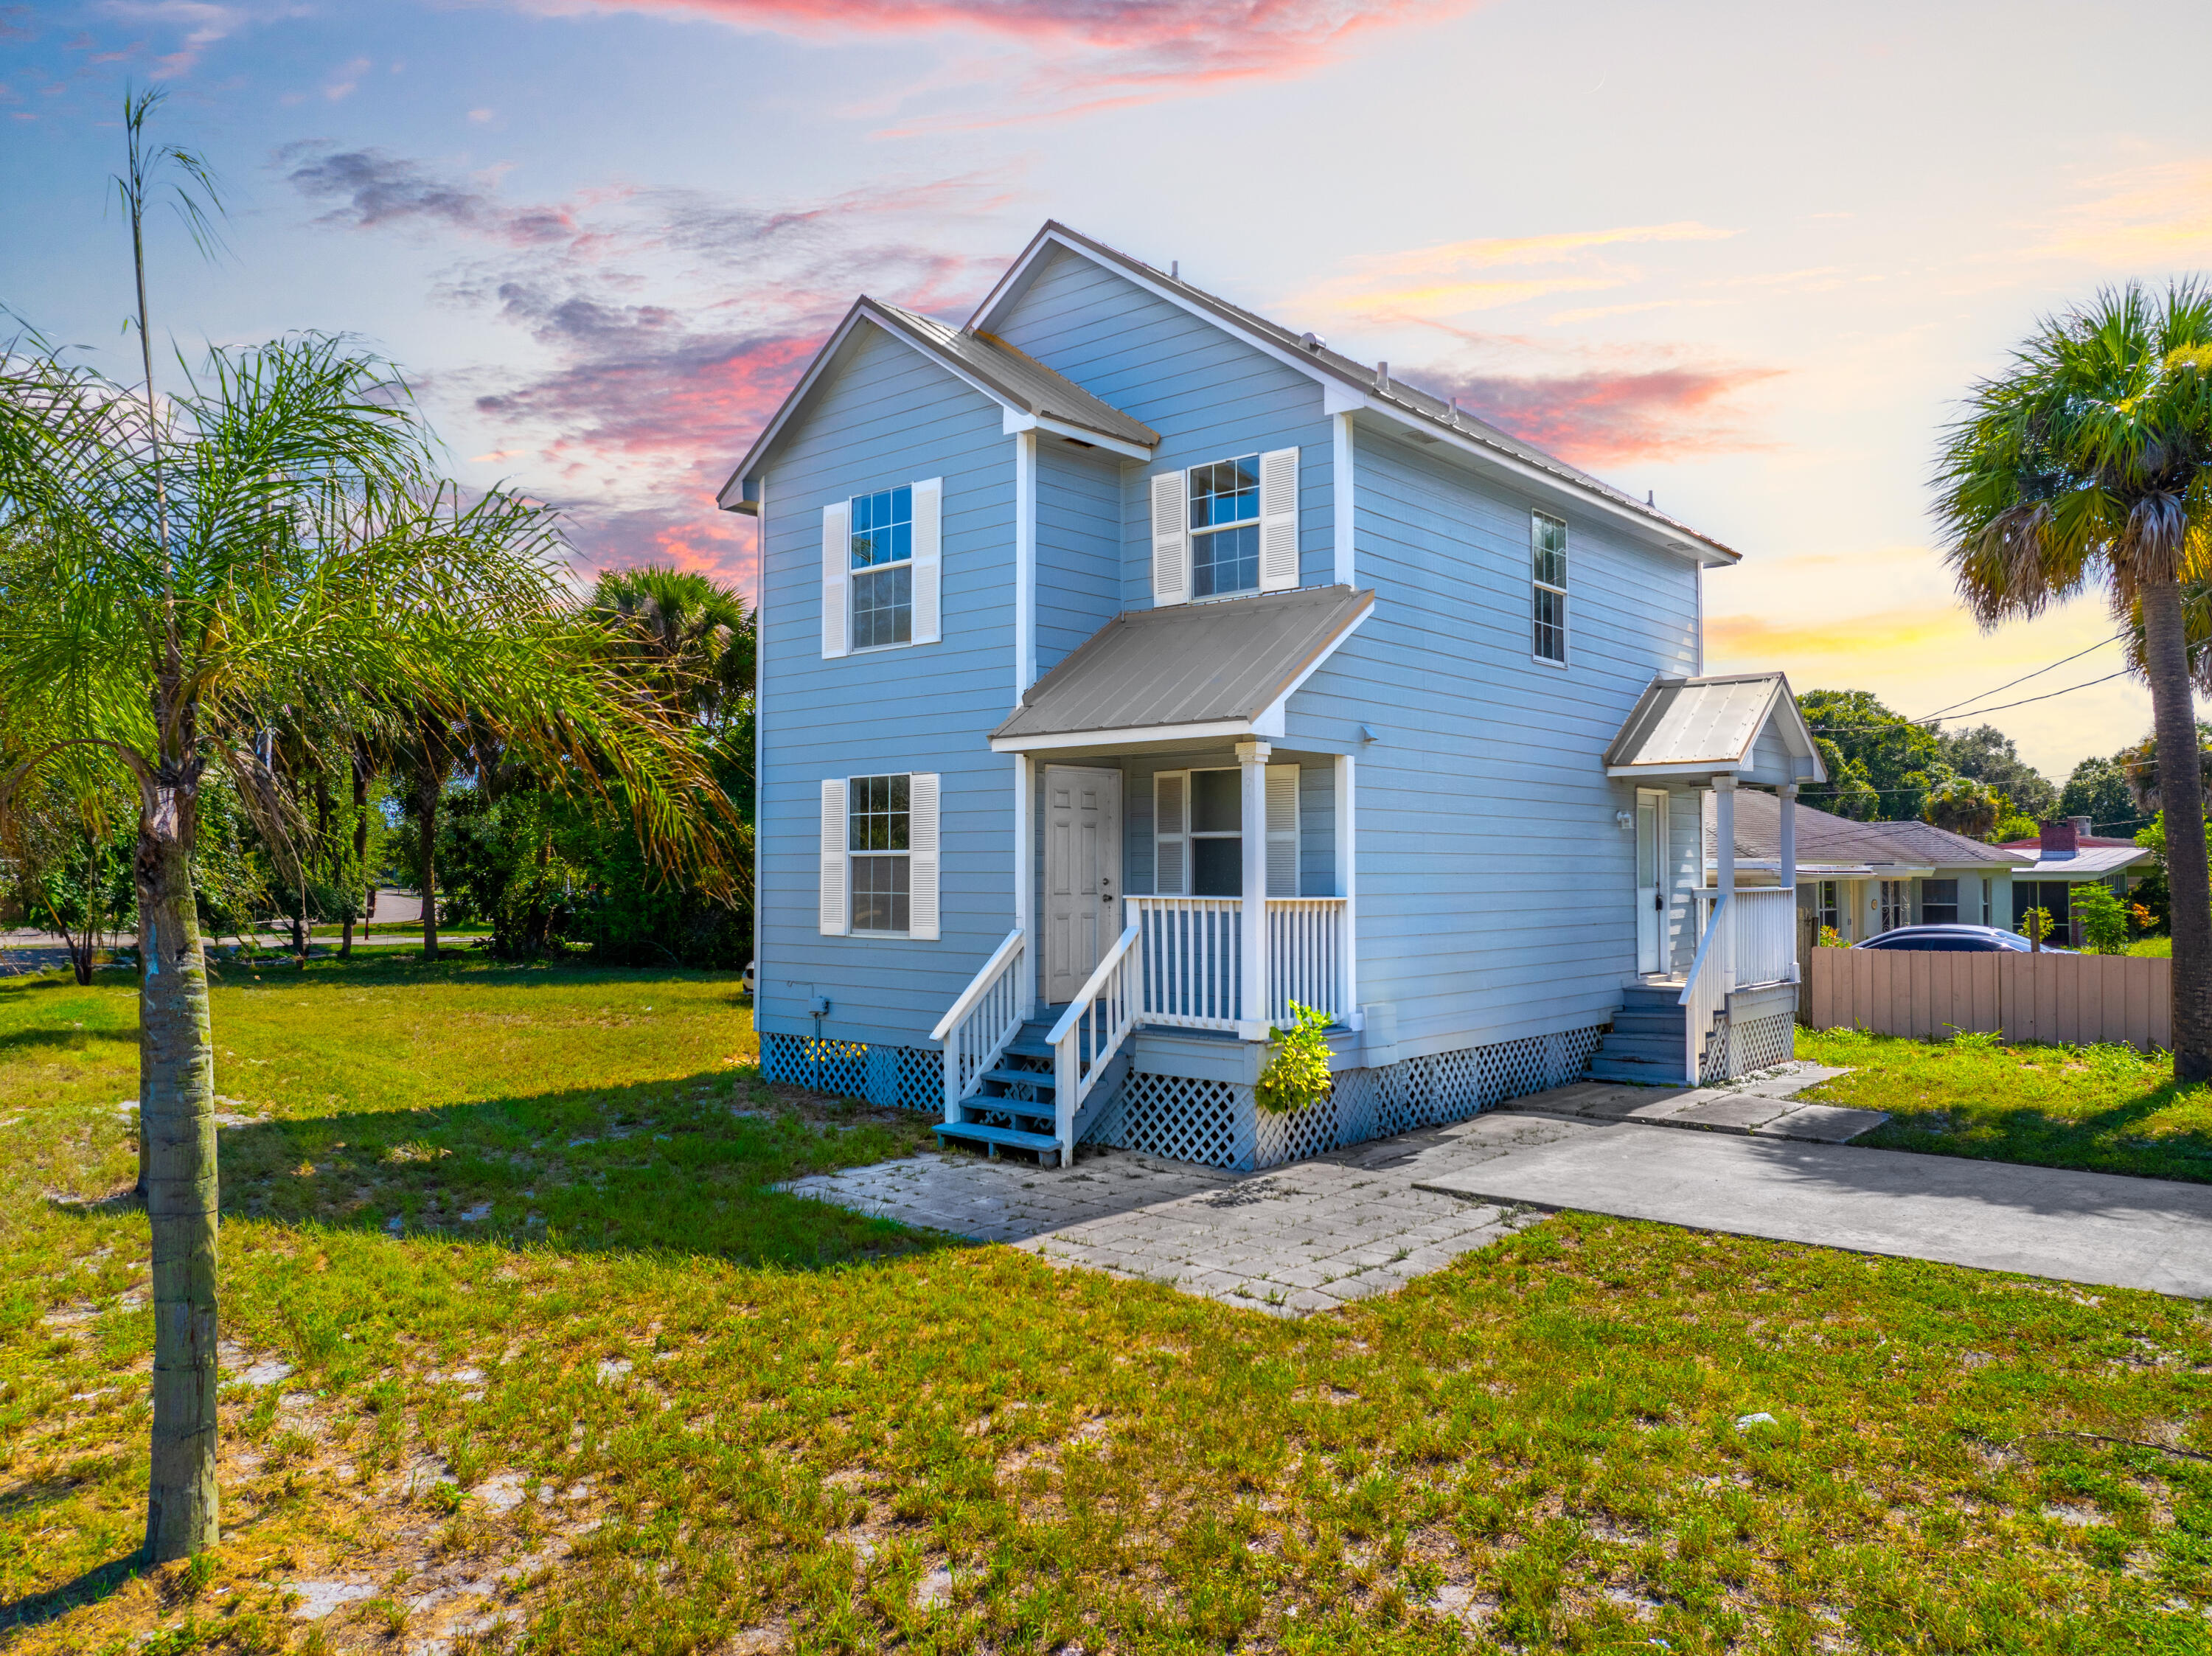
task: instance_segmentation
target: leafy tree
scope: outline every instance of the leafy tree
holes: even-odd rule
[[[1814,732],[1832,779],[1825,787],[1805,786],[1800,797],[1822,810],[1857,820],[1905,820],[1922,815],[1929,790],[1952,777],[1936,731],[1894,713],[1869,692],[1814,690],[1797,696],[1798,707]]]
[[[1953,776],[1931,788],[1923,806],[1922,819],[1934,825],[1977,840],[1985,838],[1996,828],[2006,803],[2002,797],[1977,780],[1965,776]]]
[[[1990,836],[1993,842],[2002,844],[2038,840],[2040,833],[2040,823],[2033,817],[2008,814],[2001,820]]]
[[[2100,582],[2122,620],[2140,619],[2139,664],[2152,695],[2155,736],[2168,753],[2196,746],[2184,583],[2205,578],[2212,554],[2212,293],[2184,280],[2155,298],[2136,285],[2101,293],[2093,303],[2041,322],[2004,373],[1972,388],[1962,418],[1947,434],[1937,467],[1938,513],[1960,591],[1984,626],[2029,617]],[[2193,765],[2161,777],[2169,825],[2167,872],[2172,897],[2175,1077],[2186,1083],[2212,1079],[2212,878],[2208,878],[2202,786]]]
[[[216,1539],[216,1189],[213,1044],[191,855],[210,773],[225,772],[290,885],[301,812],[254,745],[278,711],[343,686],[363,687],[494,725],[561,786],[586,795],[619,792],[654,858],[712,870],[721,844],[712,825],[720,798],[687,733],[608,667],[602,637],[565,596],[552,521],[545,510],[502,493],[467,502],[436,479],[430,442],[395,375],[337,339],[309,337],[210,354],[204,372],[150,414],[121,387],[40,353],[0,357],[0,528],[31,525],[0,553],[0,704],[55,737],[8,777],[3,810],[43,766],[82,748],[104,752],[134,777],[139,812],[134,870],[141,933],[142,1114],[152,1236],[155,1338],[147,1553],[156,1562],[197,1552]]]
[[[2056,815],[2062,817],[2087,816],[2093,824],[2125,830],[2141,817],[2124,770],[2116,759],[2089,757],[2077,763],[2061,792]]]
[[[2158,745],[2154,732],[2113,755],[2113,761],[2127,783],[2136,816],[2155,817],[2164,804],[2159,784]],[[2200,720],[2196,726],[2199,765],[2200,792],[2212,797],[2212,725]]]
[[[2020,815],[2033,819],[2051,816],[2058,792],[2049,780],[2020,758],[2014,740],[1992,725],[1985,725],[1939,735],[1937,750],[1942,761],[1960,775],[1976,779],[2004,796]]]

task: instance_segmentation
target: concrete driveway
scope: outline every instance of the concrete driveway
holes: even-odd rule
[[[1704,1229],[2198,1298],[2212,1297],[2212,1186],[1911,1153],[1692,1132],[1655,1132],[1640,1125],[1577,1125],[1576,1131],[1470,1166],[1421,1172],[1415,1187],[1474,1202],[1572,1209]]]

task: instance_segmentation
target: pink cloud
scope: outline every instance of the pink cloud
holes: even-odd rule
[[[1579,465],[1595,466],[1630,460],[1673,460],[1766,446],[1744,430],[1732,399],[1746,390],[1778,377],[1781,370],[1757,367],[1674,366],[1650,368],[1510,375],[1435,370],[1415,381],[1438,395],[1456,395],[1463,407],[1523,440]]]

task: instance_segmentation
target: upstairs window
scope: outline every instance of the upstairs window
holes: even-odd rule
[[[1568,561],[1567,526],[1564,521],[1536,511],[1531,514],[1533,652],[1537,659],[1565,665],[1566,659],[1566,613]]]
[[[1194,598],[1255,591],[1260,587],[1261,529],[1261,455],[1254,454],[1193,468],[1189,473],[1188,517],[1191,547],[1191,594]]]
[[[909,931],[911,889],[909,775],[896,774],[851,778],[848,794],[848,848],[851,854],[851,928],[854,932],[871,931],[904,933]]]
[[[850,500],[850,540],[852,649],[860,650],[910,643],[913,636],[913,488],[903,486]]]

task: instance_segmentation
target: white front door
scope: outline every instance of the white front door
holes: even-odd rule
[[[1665,971],[1665,897],[1663,876],[1666,862],[1667,794],[1638,789],[1635,813],[1638,972],[1643,974],[1657,974]]]
[[[1079,991],[1121,929],[1118,921],[1119,875],[1121,859],[1120,772],[1048,765],[1044,770],[1044,816],[1042,993],[1046,1004],[1065,1004]]]

